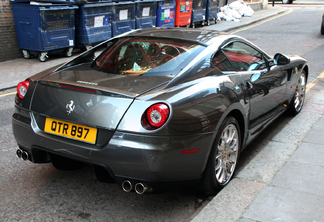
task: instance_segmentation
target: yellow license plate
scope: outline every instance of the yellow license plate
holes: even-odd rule
[[[46,118],[45,124],[44,131],[53,134],[58,135],[69,138],[86,142],[93,144],[96,144],[97,129],[92,127],[89,127],[77,124],[67,122],[53,119],[50,118]]]

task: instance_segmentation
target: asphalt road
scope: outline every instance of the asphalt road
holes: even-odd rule
[[[11,132],[11,116],[13,112],[14,100],[14,95],[8,95],[12,90],[0,92],[0,179],[0,192],[1,196],[0,207],[0,215],[1,221],[88,221],[185,221],[192,216],[200,205],[208,202],[208,197],[194,189],[182,189],[159,194],[138,195],[134,193],[125,193],[115,184],[107,184],[96,181],[90,168],[70,172],[58,171],[50,164],[34,164],[20,160],[14,155],[17,148]],[[262,48],[271,55],[280,52],[287,54],[296,54],[308,59],[311,68],[310,81],[315,80],[317,76],[324,71],[324,36],[320,36],[320,23],[324,7],[314,6],[307,6],[299,7],[295,5],[290,7],[292,11],[277,18],[273,18],[269,21],[254,25],[236,33],[250,40]],[[240,168],[250,161],[262,148],[291,118],[283,115],[276,121],[254,142],[242,153]],[[317,90],[315,85],[306,97],[311,96],[313,90]]]

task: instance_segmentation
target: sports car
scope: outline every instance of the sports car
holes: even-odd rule
[[[130,32],[110,39],[83,53],[66,63],[49,69],[33,76],[18,84],[12,123],[14,136],[18,145],[17,156],[35,163],[52,163],[55,168],[62,170],[78,169],[86,164],[91,165],[98,180],[106,182],[115,181],[126,192],[134,191],[139,194],[158,191],[168,187],[187,185],[194,185],[209,193],[215,193],[227,185],[233,176],[239,159],[240,152],[268,125],[281,114],[285,112],[295,115],[301,111],[305,98],[305,91],[309,69],[306,60],[298,56],[289,56],[279,53],[271,57],[248,40],[238,36],[215,31],[185,28],[149,28]]]

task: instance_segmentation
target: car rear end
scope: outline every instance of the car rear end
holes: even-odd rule
[[[126,192],[134,189],[139,193],[144,193],[155,183],[162,183],[172,181],[183,181],[199,179],[206,153],[200,152],[196,156],[184,155],[194,151],[197,146],[209,147],[212,134],[170,136],[167,130],[160,130],[170,119],[172,115],[172,106],[167,100],[145,100],[137,99],[142,95],[151,93],[160,95],[166,90],[162,89],[176,74],[177,69],[181,70],[186,64],[178,61],[184,60],[180,55],[177,61],[169,56],[162,55],[165,60],[143,65],[136,61],[126,66],[112,65],[105,61],[112,61],[111,53],[104,53],[93,61],[85,57],[91,52],[87,52],[75,60],[61,67],[57,67],[34,76],[20,83],[17,88],[15,111],[13,115],[13,133],[19,147],[17,154],[20,158],[37,163],[53,162],[53,166],[59,166],[61,161],[75,165],[76,161],[92,165],[99,180],[105,180],[110,176],[121,185]],[[202,49],[195,43],[190,43],[188,49],[181,42],[182,55],[189,53],[189,63],[190,56],[195,57]],[[120,50],[126,53],[122,46],[131,44],[124,39],[126,44],[120,46]],[[202,164],[194,163],[197,156]],[[122,62],[122,57],[116,59]],[[117,76],[114,72],[121,72]],[[116,69],[111,72],[110,68]],[[168,72],[172,69],[173,73]]]

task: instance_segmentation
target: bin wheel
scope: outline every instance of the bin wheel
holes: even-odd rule
[[[44,62],[48,59],[47,52],[41,52],[38,56],[39,61]]]
[[[210,26],[210,20],[207,20],[207,26]]]
[[[192,23],[192,27],[194,30],[195,26],[195,23]]]
[[[67,48],[65,52],[65,54],[67,57],[71,57],[72,56],[73,48],[74,47],[69,47],[71,48]]]
[[[25,59],[27,59],[31,58],[31,54],[29,50],[22,50],[23,55]]]

